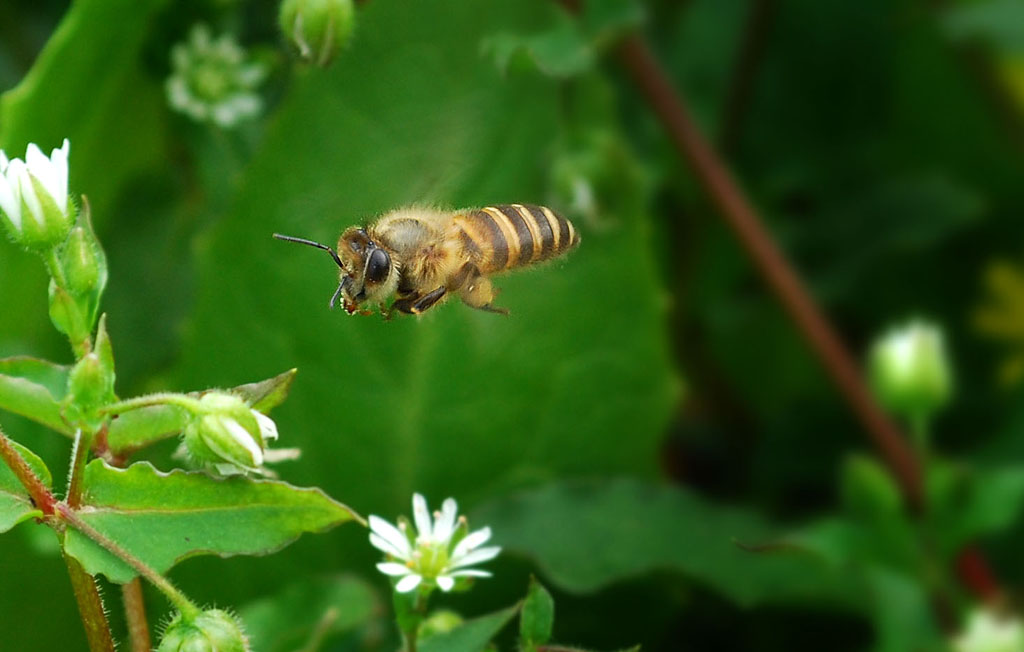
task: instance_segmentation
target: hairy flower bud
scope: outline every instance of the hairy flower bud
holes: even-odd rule
[[[302,58],[322,66],[328,65],[350,38],[355,24],[353,0],[284,0],[281,5],[279,17],[279,24],[285,36],[295,47]]]
[[[115,399],[114,389],[115,377],[114,361],[111,342],[106,329],[106,320],[105,315],[100,321],[95,343],[92,351],[82,357],[70,371],[68,379],[68,391],[66,399],[67,415],[72,421],[83,420],[95,429],[103,420],[97,410]]]
[[[68,165],[69,141],[65,139],[61,148],[54,149],[48,158],[35,143],[28,144],[25,159],[9,159],[0,149],[0,223],[4,224],[12,240],[31,250],[42,252],[50,249],[64,241],[74,221],[73,206],[68,197]]]
[[[209,392],[199,400],[200,410],[184,430],[184,444],[192,459],[202,464],[215,468],[224,474],[257,470],[265,461],[264,451],[268,440],[277,438],[276,426],[270,418],[252,409],[240,397],[222,392]]]
[[[250,648],[239,621],[227,611],[216,609],[210,609],[202,612],[192,620],[188,620],[178,613],[166,627],[157,652],[247,652]]]
[[[909,419],[925,419],[947,403],[952,391],[952,375],[941,331],[933,325],[914,321],[903,328],[894,329],[875,342],[870,355],[870,376],[878,397],[894,412]]]

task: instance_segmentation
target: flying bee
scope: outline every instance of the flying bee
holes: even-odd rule
[[[340,284],[328,304],[332,307],[341,299],[344,309],[350,314],[363,310],[363,305],[378,306],[387,318],[393,310],[410,314],[421,314],[456,292],[465,304],[481,310],[507,314],[507,310],[493,305],[496,292],[489,276],[508,270],[544,261],[565,253],[579,244],[580,236],[573,224],[548,207],[513,204],[446,212],[427,208],[405,208],[388,213],[369,226],[353,226],[341,233],[336,250],[314,241],[276,234],[274,238],[316,247],[328,251],[340,269]],[[387,300],[393,295],[397,296],[388,308]]]

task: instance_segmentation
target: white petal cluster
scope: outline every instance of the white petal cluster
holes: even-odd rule
[[[496,546],[480,547],[491,538],[491,530],[487,527],[468,533],[465,517],[458,517],[456,500],[449,498],[443,502],[442,508],[431,517],[425,497],[415,493],[413,500],[414,533],[403,521],[396,526],[373,514],[369,518],[371,544],[385,553],[389,559],[377,565],[378,570],[387,575],[400,578],[394,589],[401,593],[411,592],[421,585],[436,586],[446,592],[454,588],[457,578],[470,577],[490,577],[489,572],[468,567],[493,559],[502,549]]]
[[[877,340],[872,348],[870,363],[873,384],[878,395],[895,412],[912,415],[928,414],[943,406],[948,400],[952,391],[952,372],[942,332],[936,325],[920,321],[913,321],[901,327],[893,329]]]
[[[1024,629],[1020,620],[1013,618],[1001,618],[987,610],[979,609],[971,614],[965,631],[953,641],[952,647],[955,652],[1024,652]]]
[[[46,204],[51,202],[65,222],[69,212],[68,189],[68,169],[69,141],[64,139],[62,146],[52,151],[48,158],[35,143],[28,144],[25,159],[11,159],[0,149],[0,208],[17,234],[23,232],[26,218],[34,219],[39,231],[47,229]]]
[[[199,24],[192,29],[188,40],[175,45],[171,52],[172,73],[165,83],[170,107],[200,122],[210,122],[227,129],[242,120],[256,116],[262,111],[263,103],[256,90],[268,72],[264,65],[249,61],[245,51],[227,32],[214,39],[207,25]]]

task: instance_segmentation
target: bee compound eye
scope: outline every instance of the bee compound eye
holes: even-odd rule
[[[382,249],[376,248],[371,251],[367,264],[365,281],[372,283],[378,283],[384,281],[387,277],[390,271],[391,262],[388,253]]]

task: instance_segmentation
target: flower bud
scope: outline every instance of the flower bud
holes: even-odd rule
[[[925,419],[947,403],[952,391],[952,379],[950,367],[941,332],[937,327],[926,323],[914,322],[902,328],[894,329],[875,342],[870,355],[870,374],[875,391],[882,402],[894,412],[909,419]]]
[[[264,463],[264,450],[267,440],[277,438],[276,426],[272,420],[251,408],[239,397],[222,392],[209,392],[200,399],[200,410],[186,428],[184,434],[185,447],[193,460],[216,469],[223,473],[235,473],[255,470]]]
[[[48,290],[49,296],[49,313],[51,321],[57,330],[67,336],[76,349],[89,339],[90,331],[88,318],[79,302],[63,288],[59,286],[51,279]]]
[[[0,218],[13,241],[29,249],[40,252],[47,251],[64,241],[74,221],[74,211],[68,196],[68,164],[69,142],[66,138],[61,148],[53,150],[50,157],[45,156],[35,143],[28,144],[25,159],[8,159],[5,153],[0,149]]]
[[[965,630],[952,641],[951,649],[955,652],[1018,652],[1024,649],[1024,627],[1019,619],[1005,614],[997,614],[985,609],[977,609],[970,615]]]
[[[61,253],[61,259],[64,267],[68,290],[73,294],[80,296],[102,291],[105,287],[108,275],[106,258],[102,248],[92,228],[89,209],[86,203],[78,225],[72,229]]]
[[[106,321],[105,316],[101,319],[93,350],[81,358],[72,369],[68,378],[68,391],[66,399],[68,417],[72,420],[85,420],[93,428],[98,427],[103,419],[98,414],[98,409],[114,400],[115,369],[111,343],[106,330]]]
[[[203,612],[190,621],[184,618],[179,612],[165,629],[157,652],[247,652],[250,648],[239,621],[227,611],[216,609],[210,609]]]
[[[279,23],[283,33],[295,47],[303,59],[325,66],[330,63],[350,38],[354,27],[354,8],[352,0],[284,0],[280,6]]]

